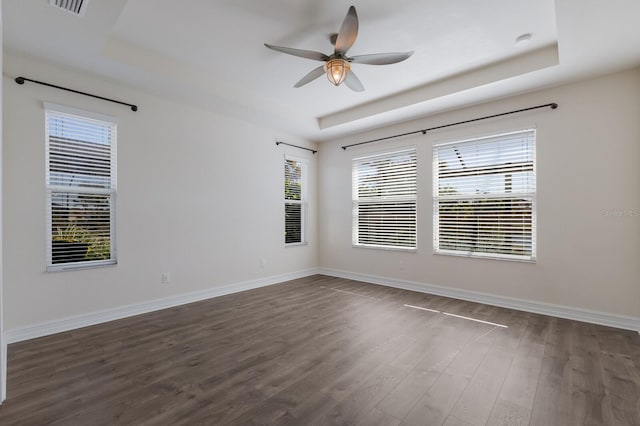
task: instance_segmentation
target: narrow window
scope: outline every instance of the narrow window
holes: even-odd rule
[[[92,114],[46,103],[46,186],[47,208],[47,270],[58,270],[116,263],[115,244],[116,146],[116,125],[114,121],[104,117],[97,118]]]
[[[356,158],[352,160],[352,242],[354,246],[394,249],[416,249],[417,214],[416,189],[417,184],[416,177],[417,160],[415,147]]]
[[[306,163],[301,160],[286,156],[284,166],[284,187],[285,227],[285,245],[303,244],[306,242]]]
[[[536,224],[535,129],[436,145],[433,149],[434,252],[441,254],[446,254],[534,261],[536,256]]]

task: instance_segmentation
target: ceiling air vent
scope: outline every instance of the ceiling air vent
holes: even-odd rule
[[[49,3],[53,6],[67,11],[77,16],[84,16],[87,4],[90,0],[50,0]]]

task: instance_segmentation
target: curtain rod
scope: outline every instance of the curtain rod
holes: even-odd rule
[[[317,152],[317,150],[315,150],[308,148],[300,146],[287,143],[280,141],[275,141],[276,145],[280,145],[281,144],[297,148],[305,150],[310,151],[314,154],[318,153]]]
[[[132,111],[136,112],[139,108],[135,105],[104,97],[80,91],[59,86],[52,84],[39,81],[20,76],[15,78],[15,82],[20,85],[23,85],[26,81],[50,87],[70,92],[87,96],[123,105],[130,107]]]
[[[426,134],[427,132],[440,129],[459,125],[482,120],[503,116],[527,111],[549,107],[552,109],[556,109],[559,105],[556,103],[550,103],[541,105],[492,115],[477,118],[443,125],[415,131],[394,135],[343,146],[341,148],[346,151],[347,148],[395,138],[419,133]]]

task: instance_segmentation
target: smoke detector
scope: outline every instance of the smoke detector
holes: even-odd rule
[[[515,44],[519,46],[525,45],[531,42],[532,38],[532,34],[530,33],[526,33],[517,37],[515,41]]]

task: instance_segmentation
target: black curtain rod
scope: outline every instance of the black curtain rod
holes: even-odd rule
[[[87,96],[123,105],[130,107],[132,111],[136,112],[139,108],[135,105],[123,102],[92,94],[51,84],[19,76],[15,78],[15,82],[20,85],[23,85],[25,81],[26,81],[46,86],[70,92]]]
[[[280,145],[281,144],[297,148],[305,150],[310,151],[314,154],[318,151],[312,149],[300,146],[287,143],[280,141],[275,141],[276,145]]]
[[[361,142],[343,146],[341,149],[346,150],[347,148],[395,138],[420,133],[425,134],[429,131],[431,131],[454,126],[497,117],[518,113],[537,109],[549,107],[552,109],[556,109],[559,105],[556,103],[551,103],[547,104],[532,107],[496,114],[477,118],[453,123],[438,126],[420,130],[399,134]]]

